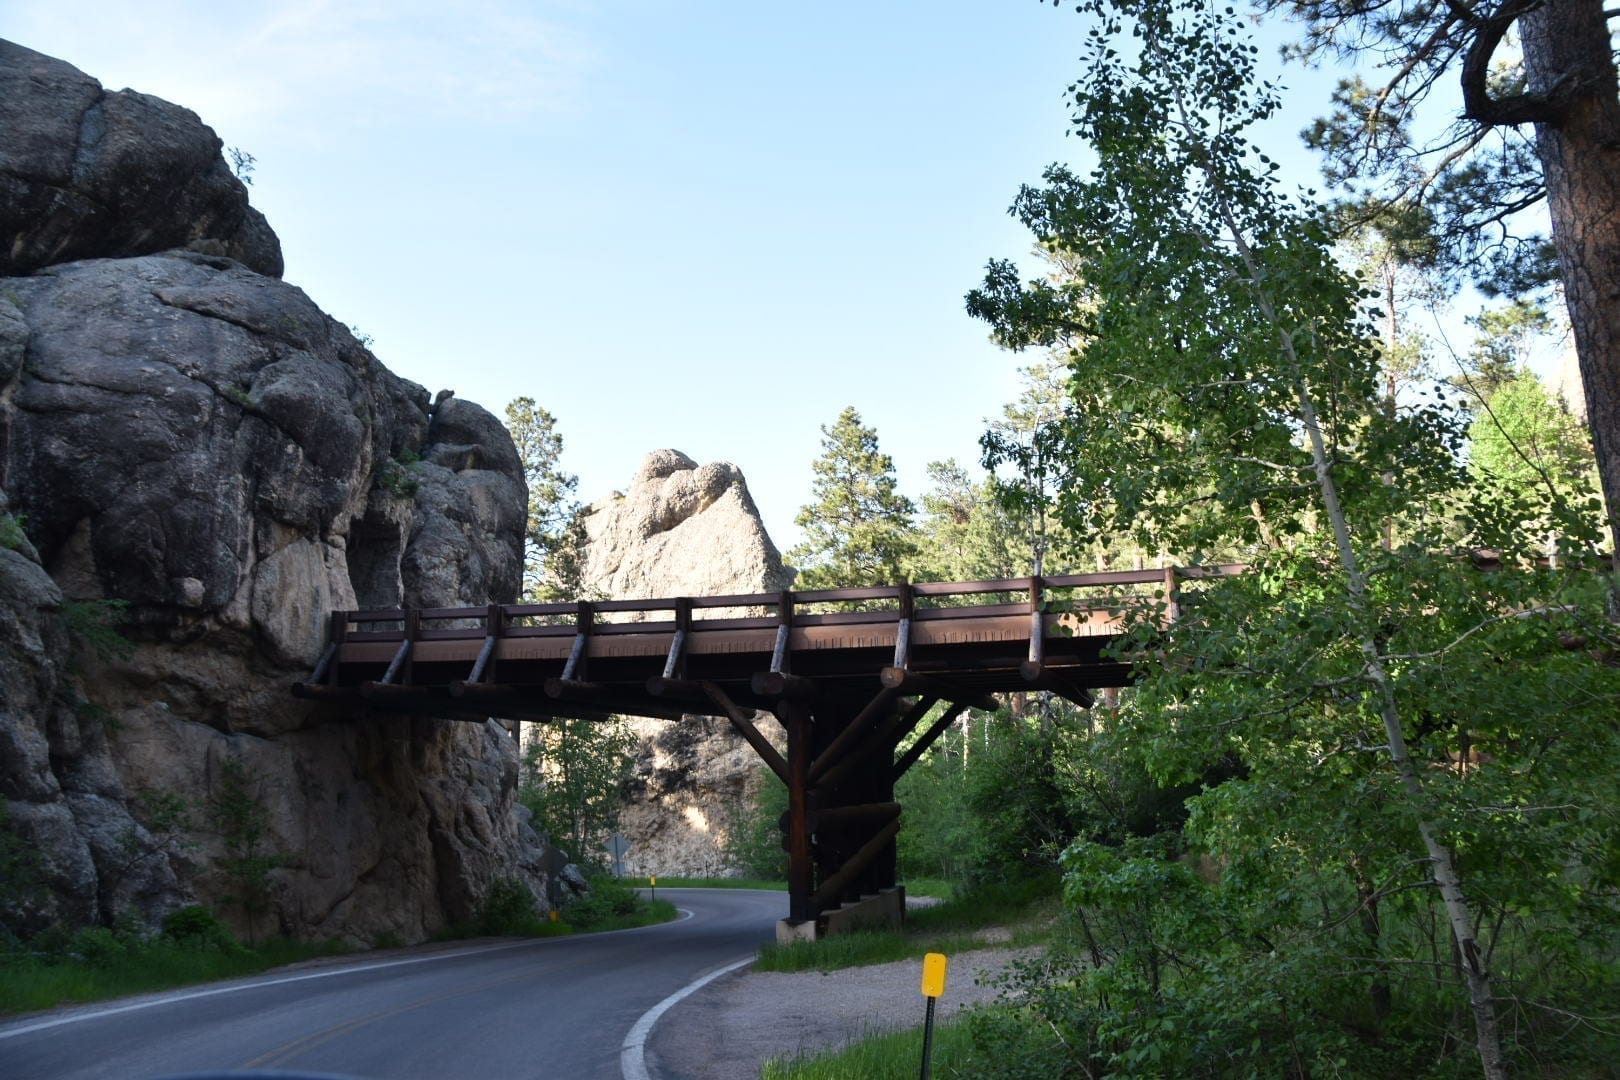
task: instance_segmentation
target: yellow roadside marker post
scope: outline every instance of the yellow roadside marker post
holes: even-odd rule
[[[946,985],[947,957],[940,953],[928,953],[924,958],[920,990],[927,1000],[920,1080],[930,1080],[930,1060],[936,1001],[943,993]]]
[[[656,902],[656,876],[649,876],[651,895],[650,900]]]

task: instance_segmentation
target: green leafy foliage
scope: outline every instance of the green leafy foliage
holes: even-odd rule
[[[619,879],[604,875],[591,878],[589,893],[564,906],[564,917],[572,924],[584,929],[598,928],[609,921],[636,913],[641,904],[639,894],[631,887]]]
[[[920,1028],[916,1030],[870,1034],[843,1047],[817,1052],[802,1052],[791,1057],[772,1058],[766,1062],[761,1073],[762,1080],[911,1080],[918,1075],[922,1054],[923,1034]],[[942,1078],[975,1076],[972,1034],[965,1025],[955,1022],[936,1025],[930,1057],[933,1074]]]
[[[480,907],[472,932],[479,936],[543,936],[560,932],[560,928],[541,917],[536,899],[531,889],[519,879],[505,876],[492,883]]]
[[[64,925],[34,936],[24,947],[0,955],[0,1014],[44,1009],[66,1002],[92,1001],[251,974],[315,957],[339,955],[347,950],[338,942],[297,942],[277,937],[252,947],[239,945],[207,910],[183,908],[171,915],[176,930],[148,937],[133,919],[121,918],[113,926],[72,930]]]
[[[1014,569],[982,575],[989,578],[1015,576],[1025,572],[1039,575],[1054,572],[1048,564],[1048,554],[1055,542],[1062,547],[1067,538],[1053,514],[1058,492],[1073,483],[1066,470],[1064,418],[1068,410],[1069,391],[1059,343],[1071,340],[1068,334],[1061,334],[1048,341],[1055,359],[1021,368],[1022,389],[1018,400],[1004,407],[1001,418],[991,423],[981,439],[984,464],[993,471],[988,492],[1020,541]],[[1056,249],[1046,251],[1061,281],[1074,285],[1077,268]],[[1076,298],[1084,306],[1084,295]]]
[[[392,457],[384,461],[378,472],[376,482],[378,489],[397,499],[408,499],[414,497],[420,487],[420,480],[416,473],[415,465],[419,462],[419,457],[411,461],[404,460],[407,452],[402,452],[399,457]]]
[[[926,466],[931,487],[922,497],[916,539],[916,550],[908,565],[908,576],[915,581],[963,581],[1012,577],[1029,573],[1029,538],[1022,518],[1002,505],[993,477],[975,478],[953,458]]]
[[[575,497],[578,477],[561,469],[560,460],[565,445],[555,417],[529,396],[514,398],[506,407],[506,425],[518,452],[529,491],[525,535],[524,595],[537,601],[579,598],[581,593],[580,564],[584,539],[583,510]]]
[[[1466,392],[1472,410],[1487,401],[1503,386],[1528,370],[1537,345],[1545,342],[1554,329],[1554,321],[1544,307],[1532,301],[1521,298],[1486,308],[1469,320],[1478,331],[1467,359],[1465,372],[1454,381]]]
[[[15,515],[7,512],[0,514],[0,547],[9,550],[18,550],[27,539],[25,530],[26,524],[26,515]]]
[[[887,584],[902,580],[906,563],[917,549],[911,533],[914,503],[899,492],[892,459],[880,451],[876,430],[865,425],[854,407],[845,408],[831,427],[822,427],[822,453],[813,464],[812,502],[802,507],[794,522],[804,530],[804,540],[786,554],[799,569],[798,588],[811,589]]]
[[[964,726],[947,734],[900,779],[895,792],[904,810],[898,848],[901,869],[907,879],[925,875],[959,883],[1016,880],[1054,868],[1060,848],[1082,827],[1071,815],[1066,785],[1056,771],[1055,743],[1067,737],[1061,729],[1048,726],[1043,730],[1033,718],[999,714],[980,719],[978,728]]]
[[[128,657],[133,652],[133,645],[121,630],[127,618],[128,604],[126,600],[76,600],[64,602],[62,609],[62,618],[66,628],[101,660],[116,660]]]
[[[33,910],[44,894],[45,884],[36,850],[10,823],[10,802],[0,796],[0,952],[17,947],[24,935]]]
[[[1596,469],[1590,439],[1584,427],[1532,372],[1525,371],[1500,383],[1484,402],[1469,429],[1470,469],[1481,480],[1537,502],[1550,502],[1563,510],[1559,516],[1572,517],[1570,506],[1596,498]]]
[[[239,908],[248,922],[251,940],[255,938],[258,919],[270,906],[270,873],[284,862],[280,855],[263,851],[269,820],[268,813],[254,792],[246,767],[238,758],[221,758],[212,792],[206,804],[209,824],[222,840],[224,852],[215,862],[227,881],[227,901]]]
[[[193,807],[188,800],[173,791],[149,791],[137,798],[143,828],[127,827],[119,836],[114,855],[104,860],[100,867],[102,879],[109,891],[114,891],[129,874],[146,863],[175,856],[194,845],[188,836],[193,827],[192,816]]]
[[[542,725],[531,725],[525,734],[522,777],[517,799],[534,815],[535,824],[555,845],[565,845],[574,862],[595,866],[603,861],[601,849],[617,824],[621,790],[634,761],[635,736],[623,722],[559,718]]]
[[[1067,344],[1072,395],[1062,421],[1068,477],[1056,511],[1066,526],[1092,536],[1129,528],[1150,552],[1241,554],[1245,576],[1181,590],[1173,623],[1168,595],[1121,607],[1140,681],[1096,737],[1066,748],[1080,804],[1107,828],[1080,834],[1064,854],[1068,904],[1083,933],[1074,961],[1024,979],[1039,1023],[1058,1035],[1031,1045],[1040,1063],[1088,1075],[1505,1075],[1511,1067],[1567,1068],[1590,1060],[1591,1040],[1560,1041],[1559,1014],[1597,1033],[1615,1011],[1617,895],[1608,854],[1619,840],[1609,776],[1594,777],[1590,762],[1616,760],[1617,669],[1593,659],[1616,648],[1588,556],[1598,523],[1579,506],[1562,518],[1558,572],[1535,568],[1544,539],[1508,501],[1471,483],[1461,466],[1461,424],[1438,397],[1390,396],[1391,366],[1360,285],[1339,270],[1323,216],[1276,191],[1274,167],[1244,134],[1276,109],[1277,91],[1255,79],[1252,47],[1233,13],[1169,1],[1081,4],[1093,18],[1085,72],[1075,86],[1076,130],[1099,154],[1089,177],[1055,166],[1015,207],[1043,243],[1080,270],[1073,280],[1019,283],[1008,264],[996,264],[969,304],[1010,348]],[[1113,768],[1136,798],[1113,799],[1095,752],[1107,749],[1130,766]],[[1156,790],[1183,803],[1132,825],[1130,806]],[[1484,573],[1463,553],[1479,545],[1500,550],[1503,566]]]
[[[241,948],[222,921],[206,906],[193,904],[178,909],[165,916],[162,923],[162,936],[181,945],[201,951],[216,950],[222,952],[231,952]]]
[[[728,866],[745,875],[762,881],[785,882],[787,877],[787,854],[783,843],[784,835],[779,823],[789,807],[787,787],[768,767],[760,766],[756,773],[755,797],[741,801],[731,810],[725,825],[722,850]]]
[[[754,969],[762,971],[827,971],[921,957],[930,951],[951,954],[1009,944],[1022,948],[1051,943],[1057,881],[1049,874],[1008,882],[986,882],[966,887],[941,904],[908,912],[904,927],[894,930],[866,930],[785,944],[772,943],[762,947]]]

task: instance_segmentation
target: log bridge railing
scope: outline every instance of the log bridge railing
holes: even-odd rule
[[[1174,619],[1183,582],[1235,573],[1240,567],[1219,566],[721,596],[336,612],[331,615],[328,643],[310,679],[293,687],[297,696],[358,712],[379,712],[482,721],[492,717],[523,721],[638,715],[675,720],[694,714],[725,717],[790,791],[786,828],[791,920],[811,920],[896,884],[895,839],[900,827],[894,784],[966,709],[996,709],[998,693],[1045,690],[1088,708],[1095,688],[1127,685],[1130,666],[1106,652],[1120,632],[1121,613],[1133,605],[1158,604],[1160,617]],[[787,732],[785,754],[760,730],[755,714],[773,712]]]

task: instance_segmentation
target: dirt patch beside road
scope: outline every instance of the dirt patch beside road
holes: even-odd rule
[[[721,978],[671,1009],[659,1022],[649,1043],[648,1063],[653,1075],[664,1080],[753,1080],[767,1059],[840,1046],[869,1032],[917,1027],[924,1021],[925,1001],[920,992],[921,959],[822,972],[778,973],[745,969]],[[984,984],[1018,958],[1034,955],[1038,950],[991,948],[951,956],[946,991],[937,1005],[936,1018],[948,1019],[965,1006],[995,1000],[996,988]]]

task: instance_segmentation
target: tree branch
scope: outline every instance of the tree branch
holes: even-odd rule
[[[1489,92],[1489,76],[1491,61],[1508,30],[1523,15],[1541,6],[1544,0],[1505,0],[1495,12],[1483,18],[1459,4],[1453,2],[1452,11],[1463,14],[1463,22],[1473,30],[1474,35],[1465,52],[1461,75],[1461,85],[1464,101],[1463,117],[1488,126],[1497,126],[1544,122],[1555,123],[1562,117],[1566,104],[1560,83],[1547,95],[1521,93],[1494,99]]]

